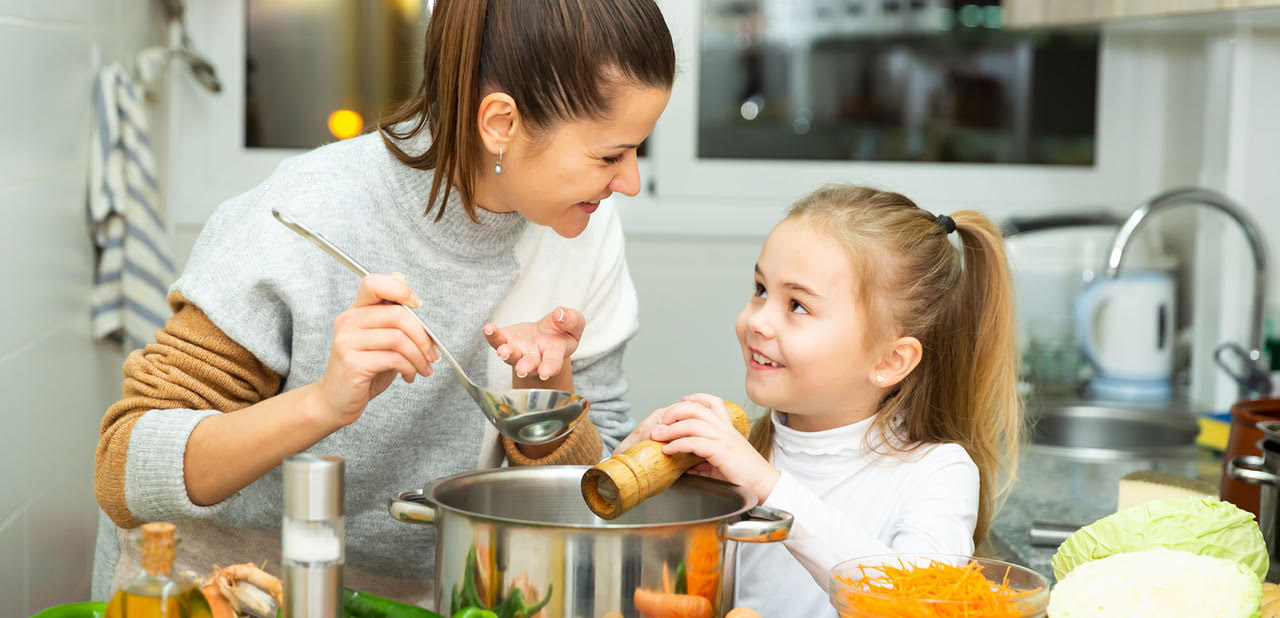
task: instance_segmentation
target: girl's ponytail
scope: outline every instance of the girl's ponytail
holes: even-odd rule
[[[952,337],[956,344],[971,348],[971,354],[957,354],[951,365],[958,379],[966,379],[966,387],[958,390],[962,400],[938,403],[966,410],[960,430],[963,444],[979,469],[981,481],[980,505],[975,539],[979,542],[985,537],[1000,498],[1008,491],[1016,474],[1019,446],[1023,438],[1024,428],[1016,383],[1019,367],[1012,279],[1001,233],[987,217],[976,211],[958,211],[951,214],[961,241],[963,256],[960,293],[956,299],[956,333],[938,332],[939,337]]]

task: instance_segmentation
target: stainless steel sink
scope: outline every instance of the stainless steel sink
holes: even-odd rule
[[[1034,568],[1048,570],[1053,548],[1032,546],[1030,530],[1034,521],[1074,529],[1117,511],[1119,481],[1129,473],[1148,469],[1197,479],[1199,450],[1193,443],[1199,428],[1194,416],[1184,404],[1157,409],[1082,400],[1033,401],[1028,410],[1031,426],[1030,442],[1020,453],[1017,479],[1007,502],[998,514],[993,531]]]
[[[1103,461],[1194,457],[1195,452],[1194,440],[1198,432],[1198,425],[1193,415],[1181,408],[1159,409],[1130,408],[1083,402],[1060,404],[1034,409],[1030,413],[1032,425],[1030,452],[1089,461]]]

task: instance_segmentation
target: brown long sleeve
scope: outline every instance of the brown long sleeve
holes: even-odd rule
[[[550,465],[593,465],[600,462],[603,452],[603,442],[598,430],[589,420],[583,419],[569,434],[565,441],[552,452],[542,457],[534,459],[521,453],[514,442],[505,437],[501,437],[502,445],[510,465],[515,466]]]
[[[213,324],[205,314],[175,291],[167,299],[174,314],[156,335],[156,341],[130,354],[123,365],[122,398],[108,409],[102,421],[95,459],[95,496],[100,506],[119,527],[132,528],[142,523],[129,511],[125,495],[125,471],[131,432],[138,419],[149,410],[200,409],[227,412],[243,408],[275,395],[280,390],[281,378]]]

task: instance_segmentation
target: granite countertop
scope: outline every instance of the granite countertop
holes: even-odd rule
[[[1002,508],[998,511],[990,533],[990,548],[999,558],[1031,568],[1054,581],[1051,563],[1056,547],[1034,546],[1030,544],[1029,532],[1033,521],[1078,526],[1088,524],[1115,511],[1118,498],[1118,484],[1120,477],[1137,470],[1150,469],[1200,479],[1218,485],[1221,471],[1221,456],[1204,449],[1198,449],[1194,460],[1147,460],[1099,463],[1075,461],[1036,453],[1034,448],[1028,448],[1020,459],[1017,481]]]

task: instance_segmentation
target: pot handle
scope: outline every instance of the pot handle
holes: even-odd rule
[[[436,518],[436,508],[424,503],[426,499],[422,489],[400,492],[396,497],[390,499],[388,505],[389,512],[392,517],[402,522],[426,525],[434,525]]]
[[[793,521],[793,516],[788,512],[778,509],[762,506],[756,506],[746,513],[743,520],[722,526],[722,537],[727,540],[757,543],[780,541],[788,537]]]
[[[1264,463],[1264,457],[1248,455],[1235,457],[1227,463],[1227,475],[1236,480],[1275,487],[1280,487],[1280,477],[1263,469]]]

